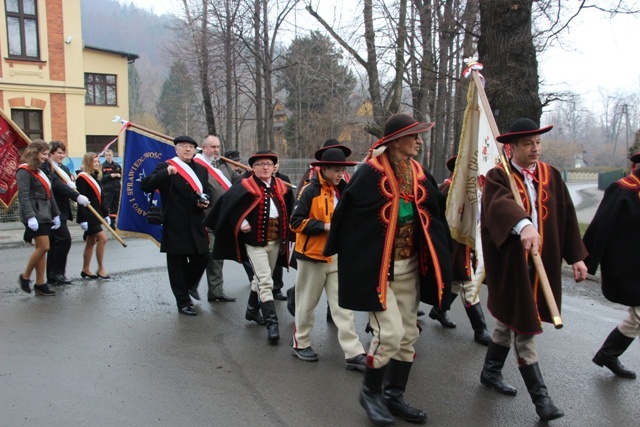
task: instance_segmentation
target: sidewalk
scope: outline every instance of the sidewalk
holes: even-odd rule
[[[0,223],[0,250],[5,249],[9,249],[22,246],[29,246],[23,239],[25,228],[23,224],[19,222],[8,222],[6,223]],[[72,221],[68,221],[67,224],[73,241],[82,241],[83,232],[79,224]],[[113,238],[109,234],[107,238]]]

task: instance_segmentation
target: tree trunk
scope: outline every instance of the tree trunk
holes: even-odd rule
[[[532,0],[482,0],[479,5],[481,21],[481,34],[478,44],[479,61],[484,65],[483,74],[486,80],[485,90],[499,129],[503,133],[508,131],[512,122],[521,117],[527,117],[539,123],[542,112],[542,105],[538,93],[539,85],[537,57],[533,41],[531,20]]]

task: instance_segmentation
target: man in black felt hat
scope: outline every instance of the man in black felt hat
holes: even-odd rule
[[[155,170],[141,181],[141,187],[147,194],[159,189],[165,214],[160,251],[167,254],[167,266],[170,284],[175,297],[179,313],[194,317],[198,313],[191,307],[190,290],[196,289],[207,265],[209,249],[207,232],[202,224],[205,216],[204,211],[209,205],[212,194],[212,188],[208,180],[208,173],[205,167],[193,161],[198,144],[190,136],[179,136],[174,139],[177,157],[157,164]]]
[[[469,246],[453,240],[452,269],[452,301],[460,294],[467,315],[474,331],[474,340],[480,344],[487,346],[491,339],[490,335],[487,329],[486,323],[476,286],[472,280],[473,268],[471,260],[471,250]],[[447,310],[440,310],[434,306],[429,313],[429,317],[440,322],[445,328],[455,328],[457,324],[448,318]],[[451,178],[447,178],[438,188],[448,197],[451,183]],[[455,167],[457,156],[453,156],[447,160],[446,165],[452,176]]]
[[[357,163],[347,161],[344,152],[338,148],[324,149],[318,161],[310,163],[321,170],[313,177],[300,193],[294,206],[291,218],[291,230],[296,233],[296,247],[293,255],[297,262],[297,272],[295,288],[295,327],[292,341],[293,355],[304,361],[318,361],[318,356],[311,346],[311,331],[314,325],[314,312],[324,289],[331,311],[333,320],[338,330],[338,339],[345,356],[346,368],[352,370],[365,370],[365,352],[355,329],[353,312],[340,307],[338,303],[338,285],[337,256],[324,256],[323,252],[329,232],[333,213],[346,184],[344,177],[347,166],[353,166]]]
[[[601,268],[603,294],[608,300],[628,306],[628,315],[609,335],[593,359],[594,364],[606,367],[619,377],[628,378],[636,378],[636,373],[624,367],[618,359],[640,334],[640,278],[637,267],[640,254],[640,152],[636,152],[629,158],[634,165],[632,173],[609,186],[592,221],[586,231],[583,240],[589,252],[586,262],[590,274],[595,274],[599,264]]]
[[[394,114],[385,123],[384,136],[372,146],[367,160],[353,175],[342,195],[331,222],[331,229],[324,256],[338,254],[339,305],[347,309],[367,312],[374,333],[367,355],[365,376],[360,395],[360,403],[373,423],[379,425],[388,425],[394,421],[394,415],[411,422],[422,423],[428,418],[425,412],[410,405],[403,399],[413,361],[416,357],[414,345],[418,338],[417,313],[420,301],[445,309],[449,308],[451,279],[450,272],[450,258],[451,238],[445,215],[445,197],[438,189],[435,180],[413,157],[417,155],[423,144],[421,135],[435,124],[418,122],[407,114]]]
[[[487,173],[482,200],[481,219],[481,234],[488,292],[488,309],[497,320],[487,352],[481,376],[481,383],[505,395],[515,395],[518,391],[502,379],[501,369],[513,344],[520,371],[541,420],[548,421],[564,416],[563,412],[551,400],[540,371],[534,337],[542,332],[542,322],[553,322],[537,273],[532,264],[531,254],[539,253],[559,310],[561,305],[561,272],[563,259],[572,265],[575,282],[586,279],[587,270],[584,262],[587,252],[581,239],[575,209],[566,186],[558,170],[539,160],[541,153],[541,135],[551,130],[552,126],[540,128],[532,119],[520,118],[512,124],[509,132],[496,137],[498,141],[508,145],[510,152],[511,172],[515,180],[524,208],[519,205],[511,192],[509,178],[501,164]]]
[[[215,237],[213,256],[217,259],[231,259],[239,262],[250,261],[254,272],[245,318],[262,325],[266,324],[268,332],[268,341],[276,344],[279,340],[278,318],[273,298],[273,271],[276,265],[288,266],[289,254],[288,244],[290,232],[288,218],[293,202],[293,194],[283,181],[273,176],[278,156],[270,151],[258,151],[248,159],[254,174],[244,178],[220,197],[205,220],[205,225],[213,230]]]

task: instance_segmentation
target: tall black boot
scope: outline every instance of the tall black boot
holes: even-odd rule
[[[598,352],[597,352],[592,361],[599,366],[604,366],[611,370],[616,375],[620,377],[633,379],[636,378],[636,372],[626,369],[621,363],[618,358],[629,346],[633,342],[634,338],[630,338],[621,333],[617,327],[609,334],[609,335]]]
[[[365,410],[370,421],[374,424],[382,426],[390,425],[394,422],[394,418],[389,411],[383,399],[382,392],[382,386],[387,366],[377,369],[367,366],[365,370],[363,383],[359,399],[360,404]]]
[[[269,301],[263,301],[261,305],[261,309],[268,332],[268,341],[272,343],[277,343],[280,338],[278,324],[278,320],[275,305],[273,300]]]
[[[501,372],[510,349],[511,348],[499,345],[491,341],[488,346],[483,369],[481,373],[480,382],[484,385],[493,389],[502,394],[513,396],[517,395],[517,390],[512,386],[505,382]]]
[[[251,291],[249,297],[245,317],[246,320],[253,321],[260,325],[264,325],[265,321],[260,313],[260,306],[258,298],[258,295],[256,291]]]
[[[474,340],[481,345],[488,346],[491,341],[491,337],[487,329],[486,323],[480,302],[469,307],[465,308],[466,312],[471,324],[472,328],[474,331]]]
[[[529,393],[536,408],[536,412],[542,421],[550,421],[564,416],[563,411],[557,408],[548,394],[548,390],[545,384],[540,371],[538,362],[519,368]]]
[[[405,362],[391,359],[387,367],[383,397],[387,407],[392,414],[407,421],[415,423],[424,423],[427,419],[427,415],[424,411],[411,406],[403,398],[410,371],[412,366],[412,362]]]
[[[434,306],[429,313],[429,317],[434,320],[437,320],[443,327],[448,328],[456,328],[456,323],[449,319],[447,312],[447,310],[442,310],[438,309]],[[452,303],[459,294],[452,294],[451,303]]]

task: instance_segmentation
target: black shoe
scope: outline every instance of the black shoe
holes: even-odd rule
[[[226,296],[224,294],[218,297],[208,297],[208,302],[232,302],[236,301],[236,298]]]
[[[106,280],[110,279],[110,276],[108,274],[104,276],[103,276],[98,273],[97,276],[97,278],[101,279]]]
[[[636,373],[624,367],[619,360],[619,356],[623,354],[629,346],[635,339],[623,335],[616,327],[609,335],[601,347],[592,360],[597,366],[606,367],[619,377],[632,379],[636,379]]]
[[[53,274],[47,277],[47,283],[51,285],[64,285],[71,284],[72,282],[62,274]]]
[[[24,279],[21,272],[18,279],[18,284],[20,285],[20,289],[26,293],[31,293],[31,289],[30,285],[31,281],[28,279]]]
[[[200,297],[198,293],[197,289],[189,289],[188,292],[190,296],[194,299],[198,301],[200,301]]]
[[[184,315],[191,316],[196,316],[197,314],[197,312],[190,306],[185,306],[187,307],[182,307],[178,309],[179,313]]]
[[[34,285],[34,290],[36,295],[43,296],[51,296],[55,295],[55,291],[49,289],[47,283],[40,285]]]
[[[417,317],[421,317],[425,315],[426,314],[424,310],[418,310],[417,313]]]
[[[274,300],[285,301],[287,300],[287,296],[281,292],[274,292],[273,295]]]
[[[81,274],[81,278],[85,279],[96,279],[99,277],[96,275],[92,274],[88,274],[83,271],[81,271],[80,276]]]
[[[355,356],[351,358],[346,359],[346,364],[345,368],[348,370],[357,370],[365,373],[366,367],[366,356],[364,353]]]
[[[434,320],[437,320],[443,327],[448,328],[456,328],[456,323],[452,321],[448,317],[447,310],[439,310],[433,307],[429,313],[429,317]]]
[[[301,360],[308,362],[314,362],[320,360],[317,354],[310,346],[305,348],[298,349],[296,348],[292,348],[293,355]]]

